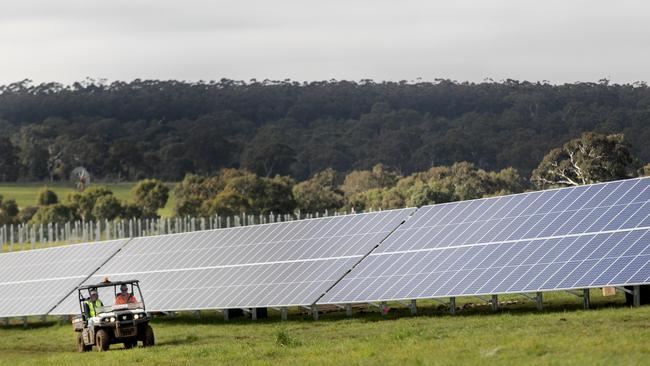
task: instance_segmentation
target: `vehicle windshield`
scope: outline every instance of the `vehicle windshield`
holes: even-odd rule
[[[139,294],[136,287],[131,284],[126,285],[119,285],[97,288],[98,298],[101,302],[103,306],[98,308],[98,313],[115,311],[120,310],[130,310],[143,308],[142,302],[138,297]],[[82,290],[82,296],[90,301],[90,290]]]

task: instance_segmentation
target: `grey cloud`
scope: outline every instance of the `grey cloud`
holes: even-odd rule
[[[650,79],[646,66],[650,60],[650,50],[646,45],[650,37],[650,26],[645,20],[650,6],[641,1],[470,1],[393,1],[349,0],[315,1],[311,0],[169,1],[116,0],[112,1],[68,0],[49,1],[7,0],[0,10],[0,82],[4,83],[28,77],[40,81],[54,80],[68,82],[89,77],[116,79],[152,78],[196,80],[226,77],[241,79],[259,78],[308,80],[373,78],[383,80],[448,78],[473,81],[510,78],[559,82],[592,81],[609,76],[615,81],[624,82]]]

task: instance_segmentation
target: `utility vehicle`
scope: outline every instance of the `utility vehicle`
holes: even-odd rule
[[[127,350],[137,345],[138,341],[142,342],[143,347],[153,346],[155,342],[153,329],[149,324],[151,318],[146,310],[138,280],[112,282],[105,280],[104,282],[94,285],[85,285],[77,288],[81,315],[74,317],[72,323],[77,336],[77,351],[82,352],[90,351],[94,345],[98,351],[107,351],[111,344],[122,343]],[[93,291],[97,292],[99,298],[105,306],[96,307],[94,317],[89,302]],[[117,301],[119,290],[123,285],[127,286],[130,300],[122,305]],[[137,297],[133,293],[137,290]]]

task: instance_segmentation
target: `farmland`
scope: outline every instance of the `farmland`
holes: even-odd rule
[[[15,199],[20,208],[36,205],[39,191],[46,186],[57,194],[60,201],[66,201],[68,194],[75,192],[74,186],[68,182],[63,183],[59,182],[21,182],[19,183],[0,183],[0,194],[6,199]],[[114,193],[115,197],[121,200],[132,201],[132,195],[131,190],[135,183],[98,183],[92,185],[106,187]],[[165,218],[173,215],[174,198],[172,191],[174,184],[169,182],[170,193],[167,205],[158,213]]]
[[[605,298],[601,297],[598,290],[592,290],[592,310],[582,310],[580,299],[565,293],[551,293],[546,296],[547,301],[543,312],[536,311],[533,302],[522,297],[503,297],[503,301],[513,301],[494,314],[485,306],[469,307],[450,317],[441,306],[431,301],[424,302],[418,316],[411,316],[403,306],[395,306],[385,318],[372,307],[359,311],[351,318],[337,312],[322,315],[320,321],[314,321],[305,314],[293,312],[287,322],[281,322],[275,312],[270,313],[270,318],[252,322],[247,319],[235,319],[225,323],[215,311],[206,311],[199,320],[187,314],[172,318],[156,318],[153,325],[157,334],[157,346],[149,349],[122,350],[118,345],[112,352],[80,354],[74,352],[74,335],[69,325],[59,325],[54,318],[46,323],[33,323],[25,330],[17,320],[8,327],[0,327],[0,365],[17,365],[103,364],[110,365],[138,364],[151,365],[230,364],[274,365],[293,364],[354,364],[358,365],[403,364],[451,365],[456,364],[547,364],[578,365],[645,364],[650,352],[647,345],[650,340],[650,307],[630,308],[625,306],[621,295]],[[476,298],[463,298],[460,306],[469,301],[477,302]]]

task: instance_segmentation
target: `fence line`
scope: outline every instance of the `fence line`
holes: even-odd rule
[[[86,222],[82,221],[67,222],[63,224],[56,223],[40,224],[13,224],[0,226],[0,253],[13,251],[43,248],[51,246],[135,237],[160,235],[243,226],[271,223],[332,216],[336,216],[355,212],[341,212],[337,211],[331,212],[326,211],[322,213],[304,214],[297,212],[289,214],[248,215],[244,214],[233,216],[187,217],[130,219],[104,220]]]

